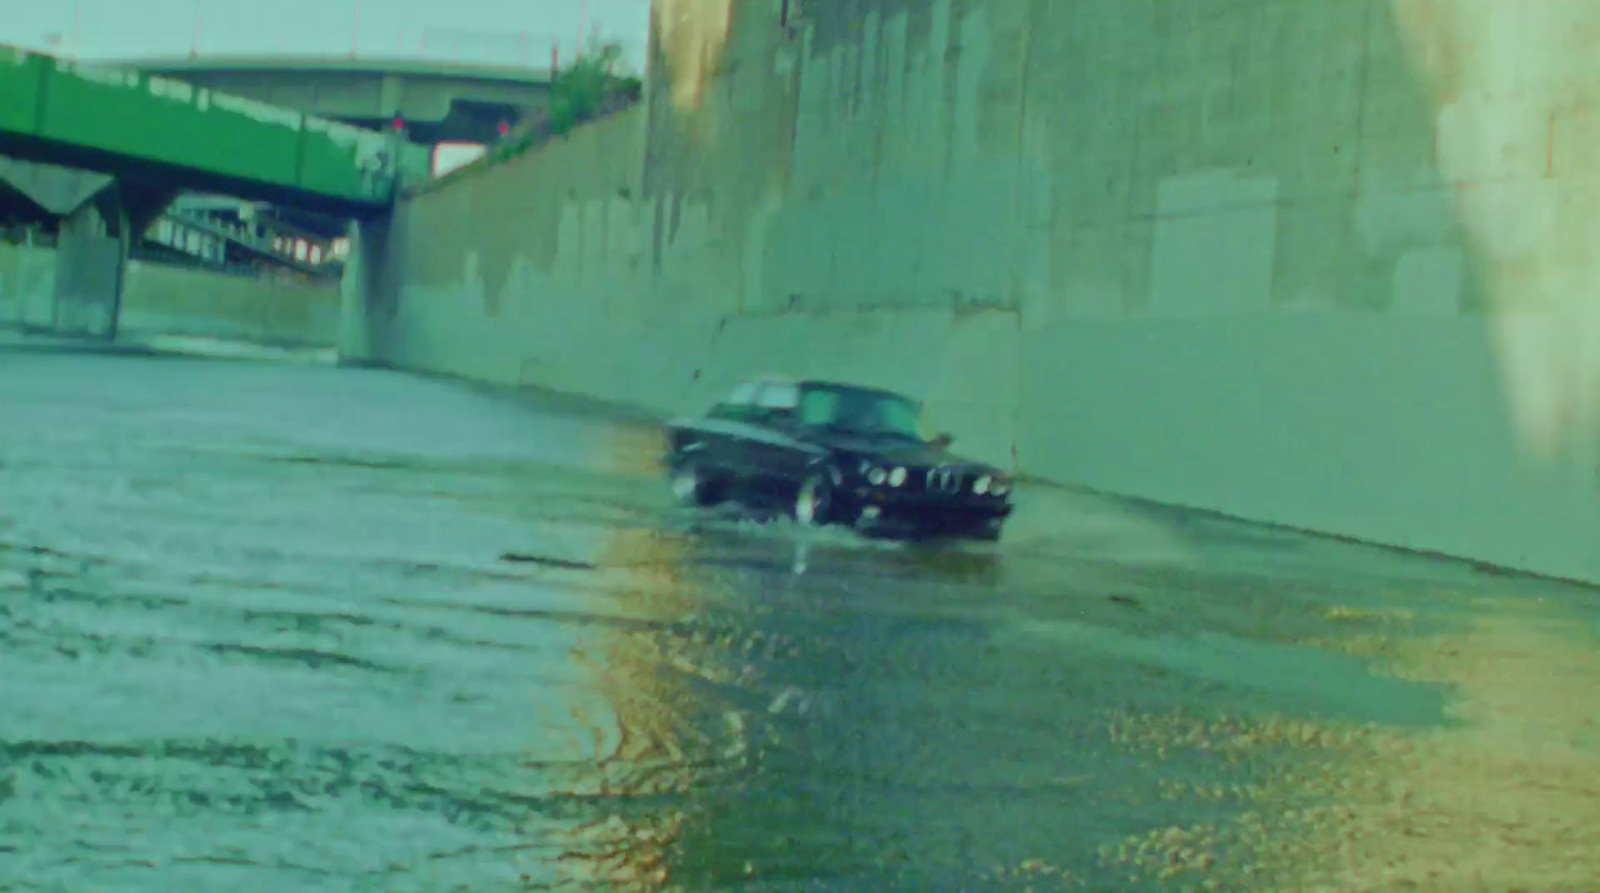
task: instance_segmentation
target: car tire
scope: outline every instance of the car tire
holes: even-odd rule
[[[836,517],[836,507],[834,501],[834,489],[831,476],[825,470],[816,470],[807,475],[797,491],[791,513],[798,524],[807,527],[820,527],[833,523]]]
[[[716,489],[711,479],[700,464],[692,458],[674,464],[669,476],[669,482],[673,493],[680,503],[687,506],[702,507],[714,504],[718,501]]]

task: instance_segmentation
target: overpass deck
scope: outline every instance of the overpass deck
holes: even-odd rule
[[[398,180],[427,174],[427,151],[376,132],[135,71],[79,63],[14,48],[0,48],[0,154],[88,169],[165,186],[226,194],[351,216],[365,217],[388,207]]]

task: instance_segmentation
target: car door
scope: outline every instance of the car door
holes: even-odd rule
[[[727,398],[712,408],[694,427],[695,435],[692,443],[686,444],[685,451],[692,452],[709,472],[724,480],[737,484],[747,476],[750,470],[748,447],[753,431],[754,400],[757,390],[757,383],[747,382],[736,387]]]
[[[802,479],[810,463],[821,452],[800,437],[798,428],[799,386],[789,382],[768,382],[762,384],[755,397],[756,422],[762,429],[762,436],[753,440],[750,447],[751,481],[769,495],[787,498]]]

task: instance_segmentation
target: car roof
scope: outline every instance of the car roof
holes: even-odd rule
[[[847,390],[884,395],[910,400],[908,395],[885,388],[860,384],[820,379],[806,379],[789,376],[769,374],[747,379],[741,383],[759,386],[772,385],[790,385],[802,388],[821,388]]]
[[[853,383],[822,380],[808,380],[801,382],[801,387],[808,387],[847,390],[898,397],[905,399],[910,399],[905,395],[886,388]]]
[[[748,379],[743,383],[747,384],[762,385],[798,385],[802,383],[799,380],[788,376],[772,375],[765,375]]]

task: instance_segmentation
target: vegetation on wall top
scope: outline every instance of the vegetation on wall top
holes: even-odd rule
[[[563,136],[585,123],[628,108],[643,99],[642,78],[626,72],[622,65],[622,45],[595,40],[589,51],[569,66],[552,74],[547,112],[531,116],[477,160],[438,178],[414,185],[404,190],[408,196],[429,192],[461,177],[519,156],[554,138]]]
[[[619,44],[596,44],[588,54],[580,57],[573,65],[556,73],[551,82],[550,109],[547,123],[548,133],[561,136],[583,122],[637,100],[642,91],[642,81],[637,77],[619,72],[622,50]]]

